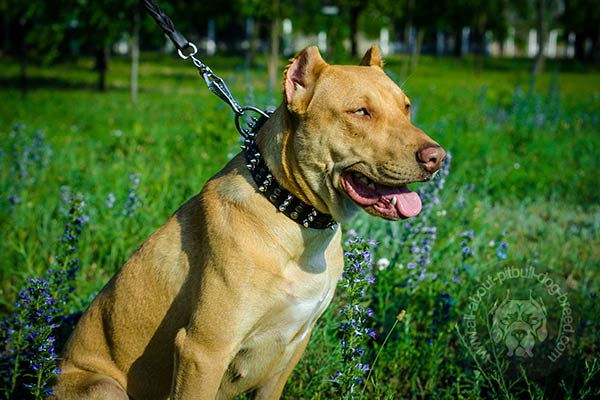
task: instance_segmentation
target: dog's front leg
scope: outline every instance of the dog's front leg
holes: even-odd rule
[[[254,400],[276,400],[280,398],[288,378],[299,361],[307,346],[310,339],[311,333],[314,325],[303,340],[298,344],[290,361],[284,370],[271,378],[268,382],[257,390],[255,395]]]
[[[192,330],[183,328],[178,332],[175,342],[175,360],[173,381],[170,399],[175,400],[214,400],[217,396],[222,378],[225,373],[230,360],[230,352],[220,346],[212,346],[202,341],[200,336]]]

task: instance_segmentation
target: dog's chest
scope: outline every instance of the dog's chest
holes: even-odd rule
[[[284,341],[292,342],[296,340],[302,341],[309,332],[312,326],[325,310],[331,301],[335,289],[336,281],[327,277],[322,277],[325,279],[316,280],[312,276],[310,282],[306,280],[296,281],[289,282],[286,286],[285,296],[282,307],[281,318],[283,323],[279,334]]]
[[[342,265],[339,261],[317,268],[317,264],[303,265],[291,263],[286,269],[290,272],[285,275],[276,290],[275,300],[267,307],[266,311],[242,345],[236,356],[230,365],[224,381],[239,389],[260,384],[265,377],[274,376],[288,368],[310,334],[314,324],[331,302]]]
[[[279,297],[280,299],[279,312],[278,320],[280,320],[278,337],[286,343],[302,342],[310,332],[311,328],[330,303],[343,265],[343,261],[334,257],[328,257],[328,250],[336,246],[328,246],[325,242],[310,246],[310,250],[306,249],[296,260],[289,262],[284,275],[284,283]]]
[[[313,274],[304,272],[299,276],[287,280],[281,289],[277,300],[269,311],[265,319],[268,323],[258,329],[253,340],[260,339],[273,343],[280,343],[285,346],[292,346],[303,341],[310,332],[313,325],[330,303],[333,296],[337,280],[326,271],[321,274]]]

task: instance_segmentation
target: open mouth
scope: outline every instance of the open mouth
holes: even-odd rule
[[[376,182],[362,174],[354,171],[351,171],[343,173],[340,179],[343,187],[347,195],[357,204],[363,208],[370,214],[393,220],[404,219],[418,215],[422,208],[421,200],[417,193],[413,192],[404,184],[396,187],[383,185]]]

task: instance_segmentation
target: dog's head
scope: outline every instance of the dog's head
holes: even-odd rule
[[[284,82],[284,103],[279,109],[286,134],[282,138],[282,159],[284,178],[292,190],[322,211],[330,213],[338,221],[348,220],[362,209],[373,215],[393,220],[416,216],[421,211],[421,201],[418,195],[408,189],[407,184],[431,179],[441,166],[445,156],[444,150],[421,130],[411,123],[410,101],[403,91],[384,73],[378,48],[374,46],[365,55],[359,66],[328,65],[321,57],[316,47],[309,47],[296,56],[286,70]]]
[[[509,356],[515,354],[520,356],[527,355],[531,357],[533,355],[531,351],[537,341],[541,342],[545,340],[547,336],[546,317],[546,311],[541,299],[537,300],[531,298],[528,300],[512,300],[507,297],[494,312],[492,328],[492,339],[497,343],[503,341],[507,347]]]

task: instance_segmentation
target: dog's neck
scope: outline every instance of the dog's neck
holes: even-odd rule
[[[334,227],[336,224],[331,215],[321,212],[307,202],[305,198],[298,198],[303,195],[295,195],[281,185],[268,167],[257,144],[256,138],[258,132],[267,119],[263,117],[255,123],[246,139],[242,148],[246,157],[247,167],[253,177],[259,191],[281,212],[292,220],[302,225],[306,228],[323,229]]]

